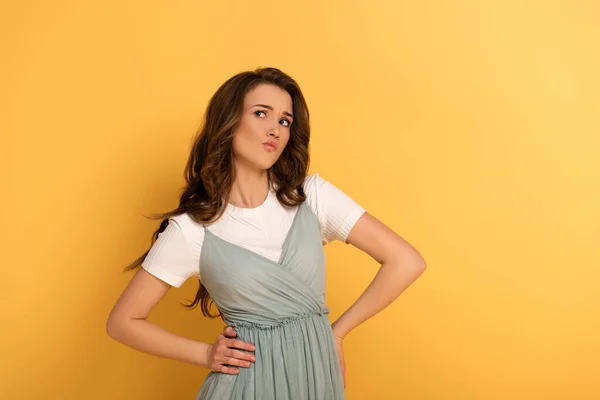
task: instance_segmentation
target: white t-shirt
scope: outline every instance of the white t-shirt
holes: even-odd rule
[[[274,191],[270,190],[264,202],[256,208],[240,208],[228,204],[222,217],[213,223],[205,226],[215,235],[227,241],[262,255],[276,262],[280,257],[283,245],[298,208],[286,208],[279,203]],[[204,228],[186,213],[170,218],[166,229],[160,233],[142,264],[142,268],[172,286],[179,287],[190,277],[199,278],[199,265],[204,235]],[[345,242],[350,230],[366,210],[334,185],[320,177],[317,172],[306,177],[303,187],[307,197],[306,201],[319,220],[322,244],[326,244],[336,239]]]

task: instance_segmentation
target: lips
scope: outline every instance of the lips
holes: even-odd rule
[[[277,142],[272,141],[268,141],[262,144],[264,145],[264,146],[267,151],[273,151],[277,150],[278,145]]]

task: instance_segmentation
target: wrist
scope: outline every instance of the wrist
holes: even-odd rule
[[[198,342],[198,348],[196,353],[197,355],[197,364],[202,367],[207,368],[209,368],[209,364],[211,344],[203,342]]]
[[[332,325],[332,329],[334,336],[336,339],[337,340],[343,340],[347,333],[342,330],[340,325],[339,325],[336,320]]]

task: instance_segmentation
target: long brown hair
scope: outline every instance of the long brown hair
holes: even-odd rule
[[[231,188],[235,178],[232,140],[241,117],[245,95],[259,84],[273,84],[288,92],[292,99],[294,120],[290,127],[290,137],[287,145],[278,160],[268,171],[269,182],[275,184],[277,200],[285,206],[294,207],[307,200],[302,185],[309,168],[309,141],[310,137],[309,112],[303,95],[296,81],[277,68],[268,67],[239,73],[224,82],[209,101],[201,128],[197,132],[185,169],[186,185],[180,196],[179,207],[166,213],[151,215],[150,219],[162,219],[160,226],[152,237],[152,244],[156,241],[160,233],[165,230],[171,217],[187,213],[197,222],[207,224],[214,222],[222,216],[228,203]],[[203,315],[211,318],[222,317],[221,313],[214,315],[209,311],[212,300],[203,284],[199,280],[199,288],[193,301],[189,304],[182,304],[189,308],[194,308],[200,303]],[[125,268],[125,272],[140,266],[150,251],[149,248],[145,253]]]

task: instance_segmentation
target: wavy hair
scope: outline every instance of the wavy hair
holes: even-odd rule
[[[159,234],[165,230],[171,217],[187,213],[198,223],[209,224],[217,220],[222,216],[229,201],[230,191],[236,176],[233,160],[234,155],[232,141],[241,118],[245,95],[260,84],[270,84],[275,85],[286,91],[292,98],[294,120],[290,127],[290,135],[288,143],[278,160],[268,171],[269,184],[274,184],[277,199],[285,206],[292,207],[299,205],[307,199],[302,187],[309,165],[309,147],[310,132],[308,107],[299,86],[295,80],[277,68],[267,67],[239,73],[225,81],[212,96],[205,112],[203,122],[195,137],[184,173],[186,185],[182,190],[178,208],[165,213],[151,215],[149,219],[163,219],[159,227],[152,236],[152,245],[158,238]],[[211,298],[206,288],[199,279],[199,288],[193,301],[189,304],[180,303],[187,308],[194,308],[200,304],[203,315],[212,318],[223,317],[220,311],[214,315],[210,312]],[[129,271],[141,266],[150,250],[150,249],[126,267],[124,271]]]

